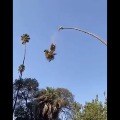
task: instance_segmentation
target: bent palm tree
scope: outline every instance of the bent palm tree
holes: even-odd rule
[[[56,45],[55,45],[52,43],[50,47],[50,50],[44,50],[45,54],[46,57],[49,62],[54,59],[54,55],[56,55],[56,53],[54,53],[55,49],[56,49]]]
[[[48,50],[44,50],[46,58],[47,58],[49,62],[54,59],[54,55],[56,55],[56,53],[52,53],[54,52]]]

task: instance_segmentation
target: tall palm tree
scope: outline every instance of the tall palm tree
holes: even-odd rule
[[[21,88],[22,74],[23,73],[25,69],[25,64],[24,66],[26,54],[26,43],[29,42],[30,38],[28,34],[23,34],[21,37],[22,44],[25,45],[24,55],[23,62],[19,67],[18,70],[20,74],[19,76],[19,80],[17,81],[20,81],[16,84],[18,84],[16,96],[14,100],[13,110],[13,114],[16,106],[16,105],[19,92]],[[19,85],[19,83],[20,83],[20,84]]]

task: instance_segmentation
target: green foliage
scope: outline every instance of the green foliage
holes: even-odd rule
[[[25,68],[25,66],[23,64],[19,66],[18,70],[20,73],[24,72]]]
[[[49,62],[55,58],[54,56],[57,54],[55,53],[54,52],[56,48],[56,47],[57,46],[52,43],[50,47],[50,50],[44,50],[46,58]]]
[[[72,107],[73,105],[73,109],[72,116],[73,114],[72,119],[73,120],[81,120],[82,115],[81,111],[82,107],[82,105],[75,101],[74,103],[73,101]]]
[[[39,85],[36,79],[27,78],[25,79],[15,80],[14,85],[13,83],[14,92],[13,96],[15,97],[18,86],[21,86],[20,89],[18,96],[18,98],[15,110],[15,116],[16,118],[22,120],[20,119],[33,120],[35,117],[35,120],[56,120],[60,119],[63,120],[62,116],[63,118],[64,116],[64,120],[107,120],[107,99],[105,96],[105,100],[103,104],[98,98],[98,95],[95,96],[97,97],[90,102],[86,102],[85,105],[83,105],[75,101],[74,98],[73,94],[68,90],[64,88],[56,88],[46,87],[46,89],[42,89],[40,90],[38,89]]]
[[[72,120],[107,120],[107,100],[105,97],[105,101],[103,104],[100,100],[99,102],[98,95],[96,95],[96,98],[91,101],[93,102],[86,102],[84,106],[80,106],[80,105],[75,103],[74,105],[75,107],[73,116]]]
[[[21,37],[22,44],[27,44],[25,43],[29,42],[30,38],[28,34],[23,34]]]
[[[39,91],[35,97],[36,104],[35,109],[35,114],[36,120],[42,120],[40,119],[47,120],[56,120],[58,119],[61,112],[67,113],[69,109],[69,111],[71,110],[70,105],[73,99],[73,97],[72,93],[70,93],[67,89],[61,88],[56,89],[48,87],[45,89],[43,89]]]
[[[14,84],[13,85],[13,103],[16,98],[17,97],[18,97],[16,104],[14,116],[15,114],[15,118],[16,116],[18,120],[19,119],[33,120],[34,116],[33,115],[33,105],[34,107],[33,98],[33,93],[34,95],[36,91],[37,93],[39,85],[36,79],[27,78],[25,79],[15,80]],[[19,92],[17,96],[16,96],[18,90],[19,88]]]

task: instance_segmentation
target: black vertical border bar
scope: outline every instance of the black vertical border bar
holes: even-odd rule
[[[106,2],[108,2],[107,11],[108,17],[107,15],[107,19],[108,25],[107,23],[108,39],[108,47],[107,52],[108,56],[107,57],[108,65],[107,69],[108,77],[108,94],[108,100],[107,104],[108,108],[107,110],[108,120],[110,119],[110,120],[114,119],[118,119],[119,115],[119,111],[120,105],[119,103],[120,99],[120,89],[119,91],[120,85],[120,79],[119,74],[120,76],[120,69],[119,71],[120,65],[120,39],[119,34],[120,36],[119,23],[120,23],[119,16],[119,3],[116,2],[118,1],[114,1],[110,0]]]
[[[0,15],[1,30],[0,31],[1,35],[0,40],[1,38],[0,49],[1,53],[0,58],[1,67],[0,74],[0,89],[1,95],[0,99],[1,109],[0,111],[1,119],[8,120],[13,120],[12,106],[13,100],[12,95],[13,97],[13,90],[12,92],[13,86],[12,88],[13,82],[13,1],[11,0],[3,0],[2,2],[1,0],[1,5],[0,10],[1,14]]]

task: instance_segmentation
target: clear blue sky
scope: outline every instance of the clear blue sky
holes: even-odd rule
[[[24,51],[24,47],[21,43],[21,35],[25,33],[29,34],[31,39],[27,45],[27,49],[25,65],[25,71],[23,74],[23,78],[33,78],[37,79],[40,85],[40,88],[44,88],[47,86],[56,88],[61,87],[69,89],[75,96],[75,99],[79,102],[83,104],[87,101],[91,101],[98,93],[99,98],[101,101],[104,99],[103,92],[107,90],[107,47],[95,38],[84,33],[78,31],[72,30],[65,30],[58,32],[57,37],[56,35],[57,31],[60,26],[67,27],[75,27],[80,28],[95,34],[107,41],[107,0],[13,0],[13,79],[17,79],[19,75],[18,72],[18,66],[22,63]],[[44,49],[49,49],[51,42],[56,42],[56,51],[57,55],[56,55],[54,60],[50,62],[47,61],[44,54]]]

